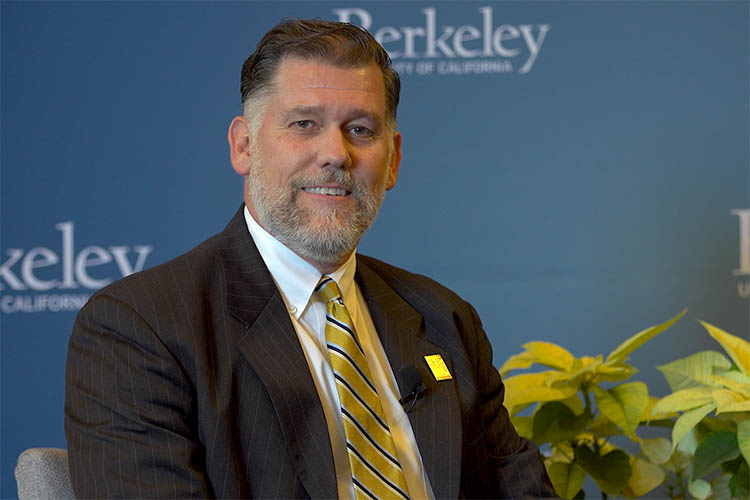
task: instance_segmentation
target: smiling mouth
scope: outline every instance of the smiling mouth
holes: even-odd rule
[[[309,193],[326,195],[337,196],[345,196],[349,194],[347,190],[342,188],[322,187],[303,187],[302,190]]]

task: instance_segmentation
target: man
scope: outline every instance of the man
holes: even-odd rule
[[[282,22],[267,33],[242,68],[243,115],[232,120],[228,135],[232,167],[245,178],[244,205],[221,233],[177,259],[119,281],[94,295],[78,316],[70,341],[66,385],[66,424],[73,484],[80,497],[183,498],[377,498],[538,497],[554,495],[537,449],[517,436],[503,407],[503,385],[491,362],[491,349],[473,307],[431,280],[354,253],[358,241],[374,219],[386,191],[395,186],[401,155],[401,136],[395,126],[400,84],[386,53],[368,32],[348,24],[298,20]]]

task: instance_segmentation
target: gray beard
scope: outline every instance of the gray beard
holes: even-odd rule
[[[384,188],[372,193],[354,179],[349,171],[337,169],[320,176],[296,179],[291,185],[281,189],[266,189],[261,178],[259,165],[253,164],[247,177],[247,191],[259,218],[259,222],[269,233],[306,260],[332,266],[339,266],[355,248],[362,236],[373,223],[385,194]],[[357,209],[351,212],[325,209],[308,211],[300,209],[296,202],[301,187],[325,183],[334,183],[346,186],[357,203]]]

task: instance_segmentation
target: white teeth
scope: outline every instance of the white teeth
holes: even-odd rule
[[[307,192],[311,193],[338,196],[343,196],[347,194],[347,190],[339,188],[319,187],[310,187],[308,188],[302,188]]]

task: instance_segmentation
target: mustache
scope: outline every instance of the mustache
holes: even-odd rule
[[[362,190],[359,183],[349,171],[343,170],[335,170],[326,172],[321,175],[307,175],[296,178],[292,181],[292,185],[296,190],[309,186],[327,184],[336,184],[340,185],[353,193],[358,193]]]

